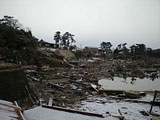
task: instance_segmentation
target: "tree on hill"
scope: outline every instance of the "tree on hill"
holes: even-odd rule
[[[20,49],[19,50],[24,48],[25,47],[30,47],[35,48],[36,44],[37,44],[37,40],[36,38],[32,36],[32,34],[30,30],[29,31],[25,31],[21,26],[23,25],[19,24],[18,20],[14,19],[14,17],[6,16],[3,17],[5,18],[0,19],[0,47],[7,47],[8,49],[12,49],[12,50],[16,49]]]
[[[65,48],[71,49],[76,48],[74,47],[76,46],[71,44],[76,42],[74,38],[73,37],[74,35],[68,32],[66,32],[62,35],[61,36],[61,32],[57,31],[54,36],[54,38],[56,45],[61,45]]]
[[[143,44],[136,44],[137,48],[136,46],[136,50],[137,54],[142,55],[144,55],[146,52],[146,46]]]
[[[60,43],[62,39],[61,32],[59,31],[57,31],[54,36],[54,38],[56,45],[60,45],[58,44]]]
[[[129,51],[130,50],[126,47],[127,43],[125,43],[117,45],[116,49],[114,50],[114,54],[119,54],[121,52],[125,53],[126,55]]]
[[[138,44],[130,46],[132,56],[133,55],[145,55],[146,53],[146,46],[143,44]]]
[[[4,16],[4,18],[0,19],[0,24],[4,24],[8,26],[13,27],[15,29],[22,29],[23,26],[22,25],[18,20],[11,16]]]
[[[110,53],[111,51],[112,44],[109,42],[102,42],[100,45],[101,49],[107,53]]]

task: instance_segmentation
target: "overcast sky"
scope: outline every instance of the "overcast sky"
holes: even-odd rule
[[[1,18],[5,15],[13,16],[17,19],[26,27],[30,28],[34,36],[38,38],[49,42],[53,42],[53,36],[56,31],[67,32],[74,34],[77,42],[77,46],[92,46],[99,46],[102,41],[111,42],[115,48],[118,44],[127,42],[129,46],[136,43],[144,43],[148,47],[156,48],[160,48],[160,0],[0,0],[0,16]]]

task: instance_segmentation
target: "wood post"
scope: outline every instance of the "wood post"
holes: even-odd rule
[[[150,110],[150,114],[151,114],[153,106],[154,103],[157,95],[157,91],[155,90],[154,98],[153,99]]]
[[[27,86],[25,86],[30,99],[31,99],[32,104],[34,105],[34,102],[29,91]]]
[[[19,120],[25,120],[25,118],[24,118],[22,113],[21,110],[16,110],[16,112],[18,116]],[[18,107],[19,107],[16,101],[12,102]]]

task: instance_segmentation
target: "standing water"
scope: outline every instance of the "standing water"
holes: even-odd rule
[[[99,82],[99,85],[103,86],[100,88],[108,90],[126,90],[141,91],[151,91],[160,90],[160,78],[156,79],[153,82],[151,79],[147,78],[142,79],[138,78],[134,79],[134,80],[130,77],[126,78],[126,79],[118,77],[114,77],[113,80],[109,79],[103,79],[99,80],[98,84]]]

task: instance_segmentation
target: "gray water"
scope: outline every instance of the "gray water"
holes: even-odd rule
[[[137,80],[132,80],[132,78],[130,77],[126,78],[126,79],[118,77],[114,77],[113,80],[109,79],[102,79],[98,81],[100,82],[98,82],[102,89],[113,90],[126,90],[141,91],[151,91],[160,90],[160,78],[156,79],[153,82],[151,79],[147,78],[142,79],[138,78],[135,79]]]

